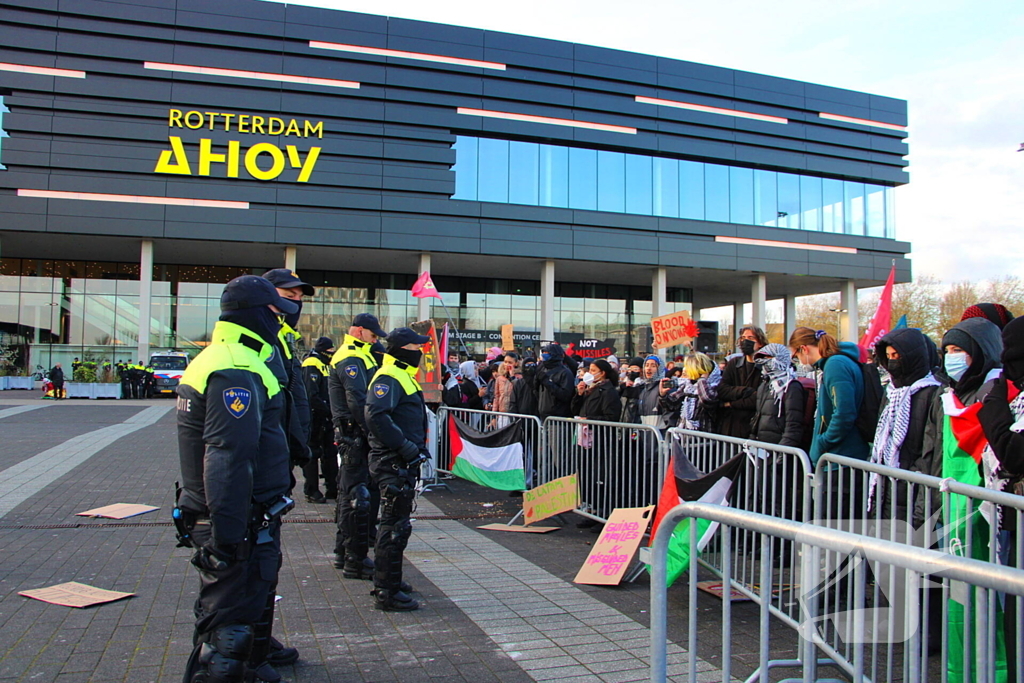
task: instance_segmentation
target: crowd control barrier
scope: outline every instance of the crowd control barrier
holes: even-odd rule
[[[865,536],[940,551],[987,562],[1024,568],[1024,497],[982,487],[826,453],[817,464],[815,475],[814,524]],[[951,656],[963,660],[963,680],[971,680],[971,665],[983,656],[990,662],[1007,643],[996,636],[1006,615],[1024,615],[1024,597],[999,599],[992,593],[982,602],[965,595],[963,586],[946,581],[932,583],[921,595],[922,648],[940,651],[944,661]],[[962,611],[964,620],[986,624],[987,638],[980,639],[977,626],[950,637],[950,601],[956,616]],[[823,603],[824,612],[838,612],[842,601],[849,600],[854,587],[848,583]],[[894,577],[882,575],[880,568],[870,567],[872,582],[869,599],[878,602],[883,587]],[[1017,659],[1010,664],[1017,669],[1016,681],[1024,681],[1024,660],[1020,660],[1021,649],[1016,649]],[[829,638],[833,646],[847,657],[850,650],[833,631]],[[835,570],[840,559],[825,552],[823,559],[826,569]],[[989,653],[978,652],[980,642],[992,649]],[[892,658],[894,650],[888,646],[886,654]]]
[[[685,518],[719,522],[722,543],[728,547],[737,533],[751,534],[757,541],[759,585],[755,592],[736,580],[728,554],[721,573],[725,584],[753,597],[758,606],[758,666],[746,681],[768,681],[771,667],[800,667],[802,681],[819,681],[817,669],[823,664],[834,665],[853,681],[900,681],[911,683],[928,680],[955,681],[991,681],[1006,680],[997,669],[999,640],[1014,643],[1017,653],[1024,652],[1024,628],[1008,629],[984,618],[984,613],[944,614],[952,625],[974,635],[962,674],[947,673],[948,652],[931,657],[921,635],[927,630],[921,618],[921,599],[929,584],[939,579],[944,586],[955,586],[981,606],[999,600],[1002,593],[1009,601],[1024,594],[1024,570],[856,533],[699,502],[681,504],[667,514],[655,538],[652,553],[651,626],[651,682],[664,683],[667,671],[667,552],[673,528]],[[797,658],[772,660],[772,632],[771,579],[775,539],[798,546],[800,589],[797,630],[800,636]],[[711,681],[713,672],[703,671],[698,680],[698,640],[697,555],[691,552],[689,568],[688,636],[690,657],[688,681]],[[852,594],[842,613],[821,615],[822,598],[837,582],[822,560],[826,553],[842,557]],[[721,681],[732,681],[733,606],[730,600],[721,600]],[[883,603],[871,602],[866,588],[873,572],[876,580],[889,573],[896,576]],[[840,630],[850,649],[839,653],[823,632],[824,625]],[[689,542],[696,545],[698,524],[689,524]],[[1020,682],[1023,672],[1018,655],[1011,663]]]
[[[577,419],[550,417],[544,421],[545,447],[537,461],[537,485],[574,473],[578,474],[580,501],[576,513],[604,523],[615,508],[640,507],[656,504],[665,470],[664,445],[660,432],[652,426]]]
[[[729,505],[734,508],[799,522],[811,520],[813,473],[809,458],[803,450],[773,444],[676,428],[669,430],[668,454],[686,457],[696,469],[705,474],[712,472],[737,455],[743,456],[743,463],[729,499]],[[700,563],[718,575],[723,572],[727,562],[731,563],[731,573],[737,581],[751,590],[762,583],[758,568],[759,547],[757,539],[753,533],[736,532],[727,544],[721,537],[713,538],[700,555]],[[796,546],[778,541],[774,553],[777,567],[770,576],[770,593],[774,613],[794,626],[797,607],[792,599],[792,591],[796,583],[790,570],[797,565]]]
[[[457,408],[442,406],[438,410],[437,428],[437,458],[434,485],[438,483],[441,474],[450,475],[451,451],[449,425],[449,417],[456,417],[465,424],[483,433],[488,433],[505,427],[516,422],[522,423],[524,451],[524,465],[527,488],[537,485],[533,482],[536,462],[545,449],[545,434],[541,420],[537,416]]]

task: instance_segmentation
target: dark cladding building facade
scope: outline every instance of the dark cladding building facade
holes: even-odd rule
[[[321,288],[301,323],[307,336],[339,335],[354,312],[373,309],[390,328],[443,311],[408,295],[415,274],[428,267],[460,327],[469,330],[476,350],[491,345],[501,325],[511,323],[524,338],[613,338],[620,353],[640,352],[641,330],[652,315],[682,308],[752,303],[752,322],[764,323],[765,299],[784,299],[791,325],[796,296],[840,289],[850,311],[858,287],[881,285],[895,259],[898,281],[910,280],[909,244],[894,240],[893,188],[906,182],[906,102],[883,97],[687,62],[482,30],[250,0],[0,0],[0,350],[19,364],[48,364],[75,356],[134,358],[155,349],[200,347],[218,314],[219,286],[235,275],[288,265]]]

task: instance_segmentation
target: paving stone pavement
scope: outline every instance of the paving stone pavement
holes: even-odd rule
[[[421,498],[408,555],[406,578],[413,583],[423,608],[407,615],[374,611],[368,582],[344,580],[331,564],[334,536],[330,507],[301,502],[283,527],[284,566],[281,575],[275,634],[302,652],[299,663],[281,670],[286,679],[298,683],[340,682],[465,681],[469,683],[527,683],[531,681],[606,681],[610,683],[647,680],[648,629],[636,615],[643,588],[616,597],[605,589],[573,586],[562,564],[548,564],[508,548],[443,510],[454,493],[433,492]],[[0,681],[120,681],[136,683],[179,681],[191,644],[191,608],[198,582],[188,563],[189,550],[174,547],[173,529],[167,521],[173,481],[178,475],[173,413],[169,402],[119,402],[104,404],[111,412],[133,407],[135,413],[113,425],[95,422],[95,429],[65,441],[77,450],[60,463],[59,452],[35,461],[33,456],[15,465],[23,478],[34,474],[49,481],[9,509],[0,522]],[[82,610],[59,607],[18,596],[16,592],[71,580],[137,594],[128,600]],[[158,512],[118,522],[73,517],[75,512],[113,502],[139,502],[161,506]],[[67,403],[14,416],[45,430],[52,410],[66,411],[62,423],[88,422],[97,405]],[[671,645],[670,674],[681,674],[689,658],[681,647]],[[557,562],[578,567],[587,554],[582,541]],[[702,681],[717,673],[712,663],[698,661]],[[515,541],[557,547],[550,536]],[[627,596],[628,616],[613,605]],[[18,491],[7,490],[0,500],[14,501]],[[5,421],[0,417],[0,445]]]

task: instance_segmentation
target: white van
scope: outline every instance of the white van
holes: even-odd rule
[[[188,354],[181,352],[155,352],[150,356],[149,365],[153,370],[155,382],[154,395],[176,395],[176,389],[186,368],[190,361]]]

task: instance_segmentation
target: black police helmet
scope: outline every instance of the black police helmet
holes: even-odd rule
[[[246,309],[269,305],[273,305],[284,314],[293,314],[298,312],[299,308],[296,303],[280,296],[275,287],[270,281],[262,277],[251,275],[244,275],[231,280],[225,287],[221,296],[221,311]]]
[[[315,296],[315,288],[311,285],[301,280],[294,271],[285,268],[271,269],[262,276],[270,281],[276,288],[286,289],[290,289],[298,287],[302,287],[302,293],[307,296]]]

